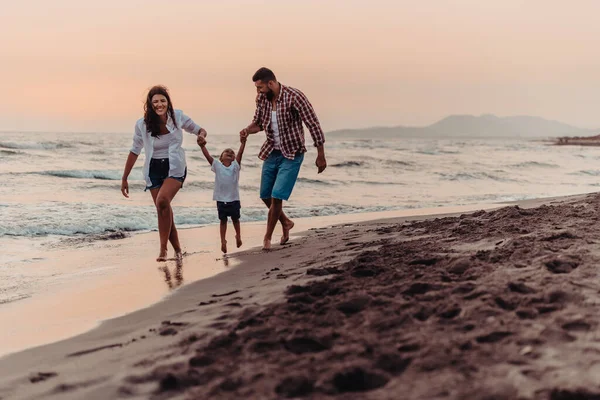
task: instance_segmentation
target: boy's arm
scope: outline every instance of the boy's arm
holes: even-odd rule
[[[210,153],[206,148],[206,139],[203,137],[199,135],[197,141],[197,142],[201,149],[203,154],[211,166],[212,166],[214,160]]]
[[[246,142],[246,138],[240,138],[241,144],[239,149],[237,153],[236,159],[239,165],[241,165],[241,163]]]

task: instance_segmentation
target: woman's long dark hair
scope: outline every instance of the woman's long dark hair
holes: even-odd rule
[[[176,128],[177,128],[174,110],[167,88],[161,85],[158,85],[153,87],[149,90],[144,108],[144,121],[148,132],[150,132],[152,137],[158,137],[160,133],[160,126],[161,122],[159,117],[154,110],[152,103],[152,99],[154,95],[161,95],[165,96],[168,102],[168,107],[167,111],[171,118]]]

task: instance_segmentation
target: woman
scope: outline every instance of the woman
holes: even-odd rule
[[[174,110],[167,88],[163,86],[154,86],[148,93],[144,109],[144,118],[138,120],[135,126],[135,133],[133,139],[133,144],[126,162],[122,179],[121,190],[124,197],[129,197],[129,189],[127,179],[140,153],[144,149],[146,157],[143,172],[146,185],[146,189],[150,191],[157,210],[160,241],[160,251],[156,261],[167,261],[167,245],[169,241],[174,249],[176,258],[181,258],[182,254],[171,206],[171,201],[183,185],[187,171],[184,151],[182,147],[183,136],[182,129],[198,136],[206,137],[207,132],[195,123],[180,110]]]

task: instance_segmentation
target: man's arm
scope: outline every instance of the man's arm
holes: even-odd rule
[[[263,103],[261,100],[261,95],[259,94],[256,98],[256,107],[253,119],[251,123],[245,128],[240,131],[240,137],[248,137],[249,134],[254,134],[259,132],[263,130],[263,128],[260,124],[261,119],[264,107]]]
[[[253,122],[245,128],[240,131],[240,136],[246,138],[248,137],[248,135],[257,133],[261,131],[262,131],[262,129],[259,125],[254,122]]]
[[[199,135],[197,141],[197,142],[201,149],[203,154],[211,166],[212,166],[214,160],[210,153],[206,148],[206,139],[202,136]]]
[[[308,99],[302,92],[298,91],[295,103],[302,120],[308,128],[318,153],[317,158],[315,163],[318,169],[318,173],[323,172],[327,166],[324,149],[325,138],[317,116],[315,111]]]

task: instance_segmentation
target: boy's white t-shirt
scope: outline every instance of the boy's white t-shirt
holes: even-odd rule
[[[239,191],[239,175],[241,167],[237,160],[234,160],[229,167],[224,166],[218,159],[214,159],[212,165],[211,169],[215,174],[215,181],[213,197],[213,201],[230,202],[240,200]]]

